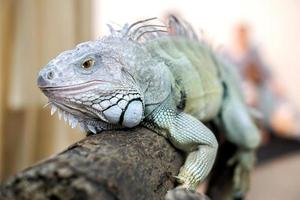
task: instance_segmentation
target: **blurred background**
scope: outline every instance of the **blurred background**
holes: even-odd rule
[[[300,148],[298,114],[295,110],[300,110],[300,81],[299,77],[300,71],[299,61],[300,51],[300,0],[232,0],[222,1],[212,0],[208,1],[153,0],[149,1],[133,0],[122,1],[110,0],[93,0],[89,1],[71,0],[0,0],[0,182],[18,171],[36,162],[64,149],[69,145],[85,136],[79,129],[71,129],[56,117],[51,117],[49,107],[42,109],[47,100],[36,86],[36,77],[40,68],[62,51],[73,48],[77,44],[84,41],[95,39],[108,33],[107,22],[117,28],[125,23],[131,23],[137,20],[156,16],[162,19],[169,13],[176,13],[183,17],[194,25],[196,31],[208,40],[216,50],[223,54],[239,67],[239,71],[244,79],[243,84],[247,101],[252,107],[263,112],[263,119],[260,125],[264,137],[260,158],[264,158],[274,154],[274,159],[259,166],[253,174],[251,189],[248,199],[300,199],[300,192],[297,188],[300,184],[300,151],[293,151]],[[290,154],[285,153],[280,157],[275,157],[286,147],[293,147]],[[276,145],[270,145],[275,140]]]

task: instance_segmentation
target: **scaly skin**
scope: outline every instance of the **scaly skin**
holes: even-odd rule
[[[222,62],[217,57],[205,43],[199,41],[188,23],[180,21],[171,15],[167,32],[161,25],[146,24],[153,19],[136,22],[130,26],[125,25],[122,30],[117,31],[111,28],[111,35],[95,41],[91,41],[78,45],[75,49],[61,53],[39,72],[38,85],[48,98],[52,106],[52,114],[57,109],[64,114],[64,118],[69,120],[70,126],[75,127],[78,123],[88,132],[98,133],[103,130],[116,129],[126,127],[130,128],[140,124],[149,128],[170,140],[175,147],[187,153],[187,158],[177,177],[181,187],[193,190],[207,177],[213,165],[217,152],[218,144],[214,135],[202,122],[213,121],[224,128],[225,137],[238,146],[238,153],[231,159],[230,164],[236,164],[233,196],[244,195],[248,187],[249,172],[253,166],[254,158],[254,151],[260,140],[258,131],[252,120],[244,103],[231,68]]]

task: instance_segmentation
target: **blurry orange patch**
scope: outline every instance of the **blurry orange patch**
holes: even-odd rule
[[[271,120],[271,125],[273,129],[281,135],[287,137],[293,137],[296,131],[297,127],[295,120],[295,115],[294,117],[293,110],[287,104],[281,103],[283,104],[280,104],[274,112],[274,113]]]

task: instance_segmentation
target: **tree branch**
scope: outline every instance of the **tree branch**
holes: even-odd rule
[[[71,146],[66,150],[19,173],[6,182],[1,188],[0,193],[0,199],[49,199],[53,200],[64,199],[125,199],[136,200],[145,199],[163,199],[167,191],[173,188],[175,183],[173,176],[177,175],[180,167],[183,163],[183,157],[179,152],[175,150],[167,140],[151,131],[144,128],[137,128],[124,131],[107,131],[101,134],[90,136]]]

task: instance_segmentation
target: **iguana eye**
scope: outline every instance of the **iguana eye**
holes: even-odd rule
[[[89,68],[93,67],[93,66],[95,62],[95,60],[90,58],[90,59],[87,60],[83,62],[81,67],[85,69],[89,69]]]

